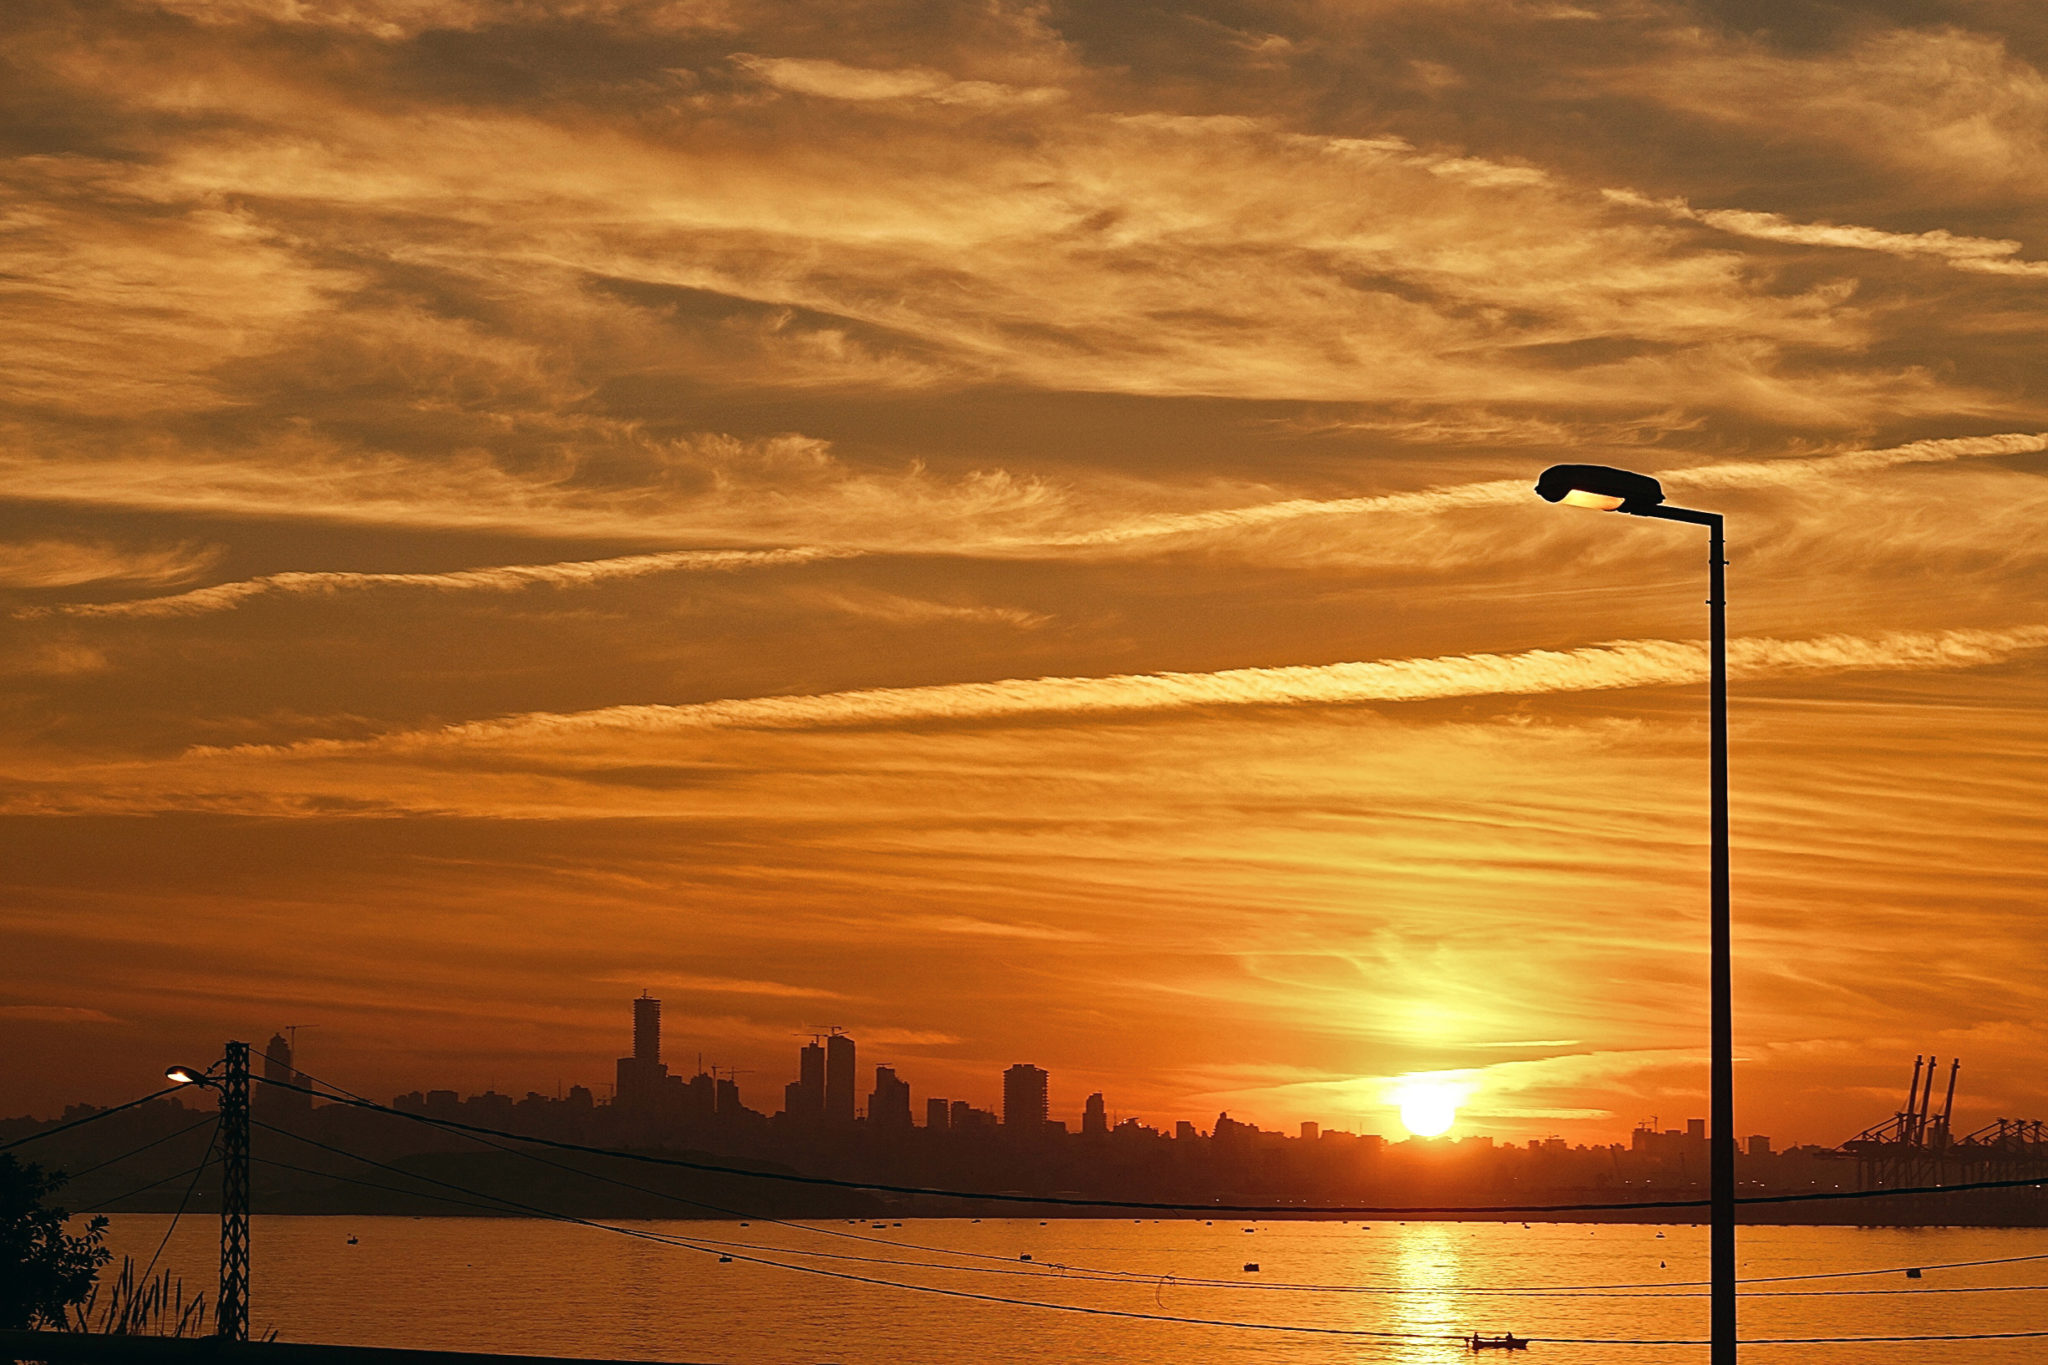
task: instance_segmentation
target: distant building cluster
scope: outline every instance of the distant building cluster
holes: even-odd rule
[[[1016,1063],[1001,1073],[1001,1110],[980,1109],[966,1100],[926,1097],[919,1126],[909,1084],[892,1065],[874,1065],[871,1086],[861,1100],[857,1042],[837,1027],[816,1034],[798,1050],[796,1078],[783,1086],[781,1111],[770,1116],[746,1106],[741,1097],[737,1071],[701,1069],[687,1079],[670,1072],[662,1056],[662,1002],[645,992],[632,1002],[632,1054],[618,1059],[612,1109],[619,1118],[638,1118],[654,1130],[711,1121],[769,1123],[793,1134],[828,1135],[858,1127],[877,1134],[921,1128],[936,1133],[1001,1133],[1015,1137],[1055,1136],[1072,1132],[1066,1122],[1052,1117],[1049,1072],[1031,1063]],[[1705,1172],[1706,1120],[1692,1117],[1683,1129],[1658,1130],[1654,1118],[1635,1129],[1628,1149],[1638,1174],[1687,1176]],[[1234,1119],[1225,1111],[1206,1130],[1187,1120],[1176,1121],[1171,1137],[1177,1141],[1211,1140],[1229,1146],[1275,1143],[1289,1136]],[[1093,1092],[1084,1100],[1078,1132],[1084,1137],[1167,1137],[1134,1118],[1112,1123],[1102,1092]],[[1302,1121],[1293,1140],[1335,1151],[1351,1144],[1375,1152],[1386,1145],[1382,1136],[1327,1129],[1315,1121]],[[1575,1148],[1556,1137],[1528,1140],[1519,1150],[1537,1154],[1619,1152],[1620,1148]],[[1769,1137],[1744,1138],[1743,1154],[1759,1160],[1773,1155]],[[401,1097],[401,1106],[453,1103],[453,1091]],[[1497,1150],[1493,1137],[1470,1137],[1449,1144],[1470,1151]],[[595,1102],[584,1087],[571,1087],[569,1105],[588,1110]]]
[[[796,1078],[783,1085],[780,1112],[764,1113],[743,1103],[738,1070],[702,1066],[687,1078],[671,1072],[663,1059],[662,1001],[645,992],[632,1002],[632,1053],[617,1059],[613,1100],[604,1105],[583,1085],[551,1099],[534,1093],[519,1102],[493,1091],[463,1099],[451,1090],[415,1092],[397,1098],[396,1107],[434,1117],[505,1123],[560,1136],[585,1133],[593,1122],[634,1140],[663,1141],[685,1135],[706,1145],[761,1149],[771,1139],[812,1156],[865,1150],[892,1135],[994,1135],[1016,1140],[1075,1137],[1084,1142],[1118,1139],[1120,1147],[1150,1140],[1242,1152],[1319,1152],[1325,1160],[1368,1159],[1397,1145],[1475,1161],[1510,1154],[1547,1184],[1562,1181],[1588,1188],[1683,1186],[1706,1177],[1706,1119],[1690,1117],[1683,1128],[1660,1129],[1653,1118],[1636,1127],[1627,1146],[1574,1146],[1555,1136],[1507,1145],[1487,1135],[1390,1143],[1378,1134],[1358,1134],[1303,1120],[1293,1134],[1265,1130],[1221,1112],[1207,1129],[1183,1118],[1167,1134],[1131,1117],[1114,1121],[1100,1091],[1085,1096],[1077,1132],[1051,1114],[1049,1073],[1035,1064],[1016,1062],[1000,1075],[1000,1110],[979,1108],[969,1101],[932,1096],[915,1106],[910,1083],[890,1064],[875,1065],[863,1096],[855,1039],[837,1027],[819,1032],[798,1049]],[[1776,1157],[1769,1137],[1753,1134],[1741,1142],[1741,1156],[1759,1168]],[[273,1039],[264,1065],[291,1076],[291,1050],[282,1036]]]
[[[782,1111],[773,1117],[791,1127],[812,1130],[842,1128],[862,1121],[873,1129],[909,1129],[916,1126],[910,1086],[890,1064],[874,1066],[871,1087],[860,1104],[857,1043],[836,1027],[815,1036],[798,1050],[797,1077],[784,1086]],[[686,1078],[671,1072],[662,1057],[662,1001],[645,993],[633,1001],[633,1052],[616,1060],[614,1104],[620,1111],[657,1120],[686,1121],[744,1114],[763,1117],[742,1102],[736,1071],[721,1075],[716,1065]],[[1013,1133],[1065,1132],[1066,1124],[1050,1119],[1048,1072],[1021,1062],[1003,1073],[1001,1115],[963,1101],[932,1097],[923,1104],[924,1127],[941,1131],[1003,1129]],[[1091,1095],[1082,1130],[1108,1131],[1101,1094]]]

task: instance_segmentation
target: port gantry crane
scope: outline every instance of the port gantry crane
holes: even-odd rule
[[[1932,1093],[1937,1079],[1938,1059],[1932,1054],[1917,1056],[1904,1107],[1840,1145],[1840,1153],[1857,1161],[1857,1187],[1867,1189],[1932,1186],[1956,1183],[2048,1177],[2048,1121],[2000,1118],[1959,1137],[1953,1134],[1952,1125],[1960,1060],[1951,1058],[1942,1108],[1937,1115],[1932,1109]],[[2006,1198],[2043,1199],[2040,1191],[2002,1191]]]

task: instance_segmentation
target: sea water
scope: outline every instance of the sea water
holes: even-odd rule
[[[896,1365],[901,1362],[1262,1362],[1271,1365],[1488,1359],[1623,1365],[1706,1360],[1708,1318],[1706,1229],[1692,1225],[1103,1219],[614,1222],[602,1227],[530,1219],[258,1216],[252,1220],[252,1326],[284,1340],[751,1365]],[[2048,1229],[1754,1227],[1740,1234],[1744,1361],[1809,1365],[1875,1362],[2007,1365],[2048,1360],[2048,1338],[1995,1340],[1986,1334],[2048,1331]],[[217,1222],[188,1214],[170,1238],[159,1264],[211,1293],[217,1273]],[[116,1215],[110,1244],[146,1262],[171,1223],[167,1215]],[[1474,1332],[1536,1338],[1528,1354],[1472,1356],[1463,1340]],[[1981,1339],[1920,1343],[1826,1342],[1812,1337],[1977,1336]]]

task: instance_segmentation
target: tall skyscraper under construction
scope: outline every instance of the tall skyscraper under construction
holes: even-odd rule
[[[645,993],[633,1001],[633,1055],[617,1060],[615,1102],[623,1108],[644,1110],[654,1107],[668,1070],[661,1060],[661,1000]]]

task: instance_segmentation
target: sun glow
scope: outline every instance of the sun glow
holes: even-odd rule
[[[1435,1137],[1447,1132],[1456,1120],[1458,1103],[1463,1097],[1462,1088],[1442,1081],[1420,1080],[1403,1085],[1397,1096],[1400,1120],[1412,1136]]]

